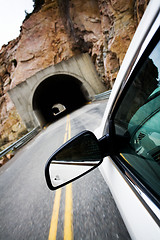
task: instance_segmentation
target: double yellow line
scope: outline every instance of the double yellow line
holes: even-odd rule
[[[72,200],[72,185],[71,183],[66,186],[65,199],[65,207],[64,226],[64,240],[73,240],[73,219]],[[54,202],[52,215],[48,240],[56,240],[58,223],[59,210],[60,206],[61,192],[61,188],[57,190],[56,190]],[[64,143],[71,138],[71,129],[70,118],[68,114],[67,117],[66,129],[65,133],[64,138]]]

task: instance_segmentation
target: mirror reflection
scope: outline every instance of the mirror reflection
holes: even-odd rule
[[[49,168],[50,179],[53,186],[56,187],[76,178],[95,167],[100,163],[102,159],[98,141],[95,136],[91,133],[90,132],[86,132],[81,135],[71,140],[62,147],[52,158]]]

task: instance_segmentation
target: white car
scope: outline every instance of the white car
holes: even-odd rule
[[[95,134],[85,131],[79,134],[67,142],[50,157],[46,165],[45,174],[48,186],[52,191],[80,177],[98,166],[111,191],[125,224],[132,239],[147,239],[149,240],[160,239],[160,1],[152,0],[149,4],[134,36],[119,72],[105,111],[100,128],[96,130]]]

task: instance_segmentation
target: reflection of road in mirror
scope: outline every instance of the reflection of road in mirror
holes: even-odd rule
[[[91,169],[94,166],[88,166],[76,165],[54,164],[50,164],[50,169],[49,169],[51,180],[53,186],[56,187],[71,180],[71,179],[75,178],[80,175]]]

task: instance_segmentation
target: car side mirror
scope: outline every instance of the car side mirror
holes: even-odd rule
[[[99,166],[103,159],[103,156],[101,152],[101,148],[100,143],[92,132],[88,131],[84,131],[73,138],[64,144],[49,158],[45,168],[45,175],[47,184],[49,189],[54,190],[65,185],[74,180],[82,176],[90,171],[95,168]]]

